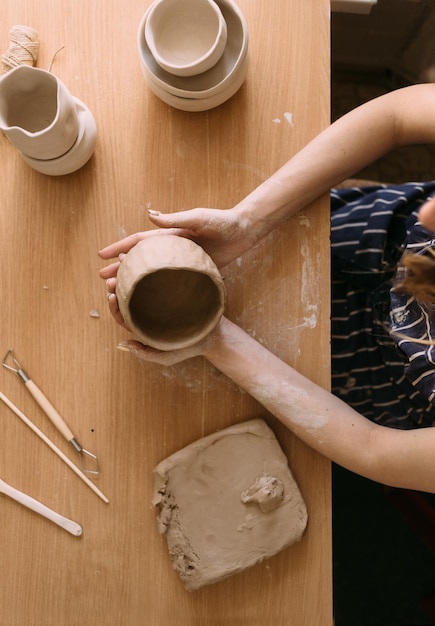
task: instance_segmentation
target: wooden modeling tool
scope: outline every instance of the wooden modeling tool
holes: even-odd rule
[[[15,356],[12,348],[9,348],[2,361],[2,365],[7,369],[18,374],[28,390],[51,421],[80,456],[82,468],[83,471],[90,474],[99,474],[99,464],[96,456],[83,448],[77,440],[68,426],[63,419],[40,389],[22,368]]]
[[[110,501],[108,499],[96,486],[82,471],[35,425],[32,422],[20,409],[1,392],[0,393],[0,399],[34,432],[81,478],[106,504]]]
[[[82,535],[82,527],[77,523],[59,514],[37,500],[22,492],[16,489],[0,479],[0,492],[8,496],[12,499],[18,502],[29,509],[37,513],[53,522],[71,534],[78,537]]]

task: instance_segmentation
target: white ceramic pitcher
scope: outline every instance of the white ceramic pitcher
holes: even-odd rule
[[[48,71],[25,65],[21,65],[0,77],[0,128],[21,153],[25,161],[35,169],[46,174],[60,175],[72,172],[80,168],[88,161],[94,150],[96,137],[96,126],[92,115],[85,105],[71,95],[64,83]]]

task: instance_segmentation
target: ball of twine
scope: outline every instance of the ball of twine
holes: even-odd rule
[[[35,66],[37,62],[39,47],[39,36],[37,31],[30,27],[22,25],[14,25],[10,31],[9,36],[10,45],[7,51],[1,55],[1,62],[3,67],[3,71],[6,72],[20,65],[26,65]]]

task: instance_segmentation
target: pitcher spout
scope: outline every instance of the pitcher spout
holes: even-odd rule
[[[67,88],[61,81],[48,71],[23,65],[16,68],[5,74],[0,80],[0,128],[23,154],[32,158],[43,159],[51,159],[59,157],[65,153],[72,147],[78,136],[78,116],[74,100]]]

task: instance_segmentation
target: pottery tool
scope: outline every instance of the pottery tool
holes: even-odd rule
[[[106,504],[110,501],[108,499],[96,486],[66,455],[35,425],[31,421],[20,409],[1,392],[0,393],[0,399],[34,432],[81,478]]]
[[[50,520],[68,532],[75,536],[81,536],[82,532],[82,527],[77,523],[59,514],[37,500],[22,492],[16,489],[0,479],[0,492],[8,496],[12,499],[18,502],[24,506]]]
[[[96,456],[81,446],[66,423],[36,384],[30,378],[22,368],[15,356],[12,348],[9,348],[1,364],[7,369],[18,374],[31,394],[48,417],[66,439],[80,456],[82,468],[83,471],[90,474],[99,474],[99,464]],[[8,360],[12,362],[8,364]]]

